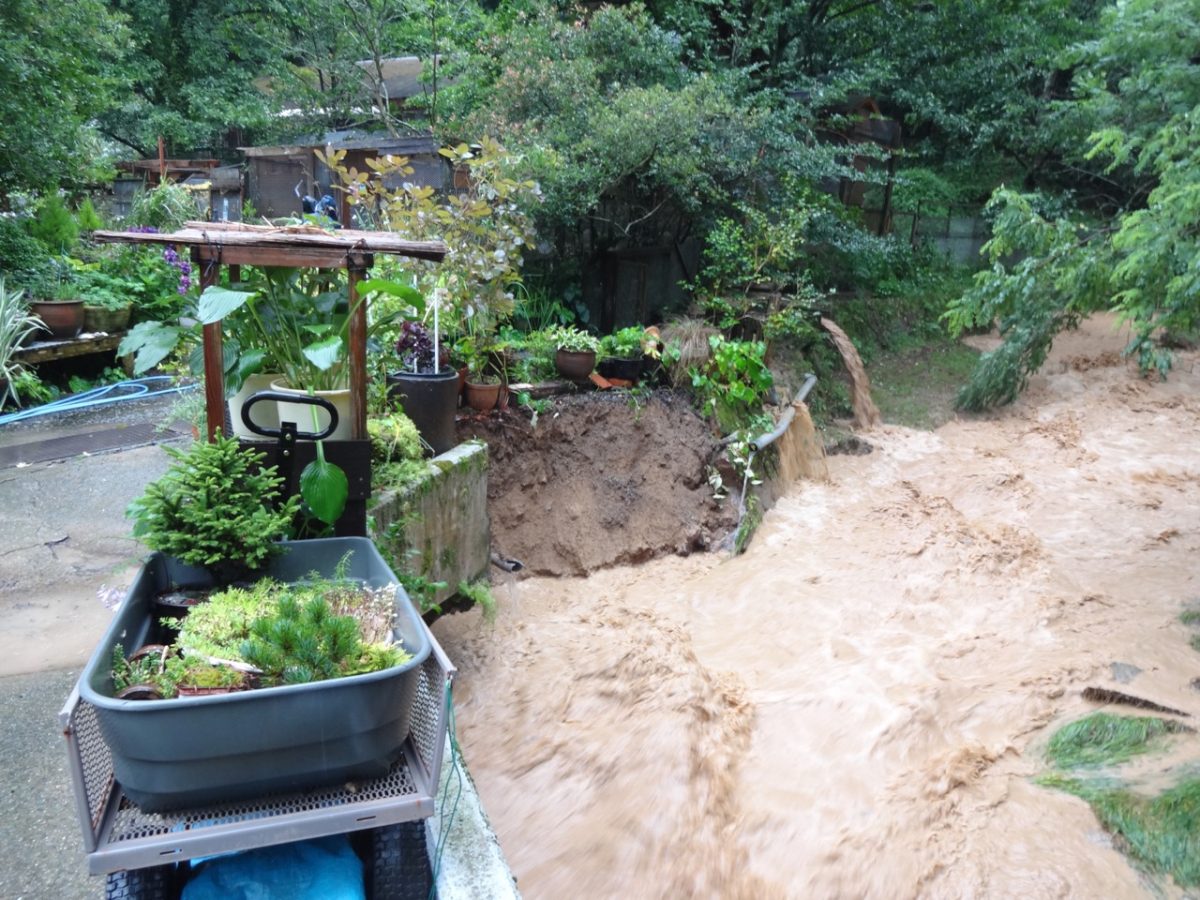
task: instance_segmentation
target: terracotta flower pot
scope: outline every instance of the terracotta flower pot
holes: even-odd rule
[[[500,383],[482,384],[475,383],[468,380],[465,387],[465,400],[468,406],[478,411],[490,411],[499,407],[505,386]]]
[[[563,377],[573,381],[585,381],[594,369],[596,360],[596,353],[592,351],[571,351],[563,349],[557,349],[555,357],[555,367]]]
[[[68,340],[77,336],[82,329],[84,322],[84,305],[82,300],[35,300],[30,303],[31,312],[42,319],[51,340]]]

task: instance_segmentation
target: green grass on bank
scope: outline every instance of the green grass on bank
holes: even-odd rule
[[[955,397],[973,370],[979,355],[977,351],[963,344],[943,341],[932,344],[881,353],[873,359],[869,371],[873,397],[885,422],[931,431],[953,418]]]
[[[1153,717],[1120,716],[1098,712],[1062,727],[1052,737],[1046,751],[1048,759],[1054,764],[1062,768],[1091,767],[1118,764],[1138,755],[1160,749],[1165,746],[1166,736],[1187,731],[1186,727],[1172,720]]]
[[[1104,827],[1119,838],[1118,842],[1128,854],[1152,872],[1171,875],[1181,887],[1200,887],[1200,778],[1188,779],[1152,798],[1140,796],[1124,788],[1098,787],[1076,779],[1054,775],[1041,778],[1042,784],[1069,792],[1087,801]]]
[[[1050,739],[1045,755],[1057,768],[1037,779],[1039,784],[1071,793],[1089,802],[1101,824],[1116,837],[1117,845],[1151,873],[1168,874],[1182,887],[1200,886],[1200,780],[1191,771],[1173,787],[1153,797],[1141,795],[1118,783],[1111,773],[1088,775],[1085,770],[1103,766],[1114,766],[1140,755],[1165,748],[1171,736],[1192,731],[1189,727],[1173,720],[1154,717],[1121,716],[1098,712],[1061,727]]]

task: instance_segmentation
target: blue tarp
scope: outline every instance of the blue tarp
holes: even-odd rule
[[[365,900],[362,863],[351,847],[347,835],[319,839],[253,850],[208,859],[194,864],[194,870],[182,894],[182,900]]]

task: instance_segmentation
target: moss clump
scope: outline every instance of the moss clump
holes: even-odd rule
[[[1190,778],[1153,798],[1140,796],[1126,789],[1096,786],[1061,776],[1048,776],[1042,783],[1074,794],[1089,802],[1104,827],[1119,837],[1128,853],[1150,871],[1171,875],[1179,885],[1185,887],[1200,887],[1200,778]]]
[[[1174,721],[1152,717],[1127,717],[1098,712],[1065,726],[1057,731],[1049,742],[1046,753],[1051,762],[1063,768],[1088,767],[1117,764],[1138,755],[1160,748],[1166,735],[1188,731],[1186,727]]]

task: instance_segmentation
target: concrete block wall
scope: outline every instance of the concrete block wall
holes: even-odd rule
[[[473,581],[485,575],[490,561],[490,535],[487,512],[487,446],[481,441],[468,441],[430,460],[427,478],[401,491],[385,491],[376,496],[368,512],[369,526],[373,538],[398,568],[424,577],[432,582],[445,581],[446,586],[437,590],[432,597],[433,603],[440,604],[456,593],[459,582]]]

